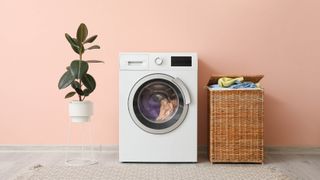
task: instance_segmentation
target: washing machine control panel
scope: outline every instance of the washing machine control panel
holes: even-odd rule
[[[192,66],[192,56],[181,55],[180,57],[179,55],[173,56],[168,55],[164,55],[162,56],[157,56],[151,57],[150,67],[159,68],[167,68],[182,67],[187,68]]]
[[[157,71],[168,70],[196,70],[197,68],[197,54],[195,53],[132,53],[128,52],[130,53],[120,53],[120,69],[123,70],[138,70],[136,71],[145,70],[153,70]]]

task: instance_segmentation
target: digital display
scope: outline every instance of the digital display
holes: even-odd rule
[[[175,67],[183,66],[181,67],[186,66],[192,66],[192,57],[190,56],[171,56],[171,66],[177,66]]]

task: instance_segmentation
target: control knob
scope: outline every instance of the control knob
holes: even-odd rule
[[[163,63],[163,59],[159,57],[158,56],[155,60],[155,64],[160,65]]]

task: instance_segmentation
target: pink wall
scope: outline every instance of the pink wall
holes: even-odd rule
[[[105,65],[93,65],[90,70],[96,78],[98,85],[96,91],[90,98],[95,104],[96,110],[93,122],[95,129],[95,143],[104,144],[118,144],[118,51],[197,51],[200,59],[199,70],[199,144],[206,144],[206,106],[204,86],[210,74],[264,74],[265,100],[265,139],[267,145],[292,146],[320,146],[320,85],[318,79],[320,60],[320,1],[314,0],[299,1],[295,0],[172,0],[95,0],[91,1],[83,0],[54,1],[32,0],[27,1],[9,0],[1,0],[0,50],[1,76],[0,144],[64,144],[68,125],[67,102],[63,97],[66,92],[57,90],[57,82],[70,60],[77,58],[64,38],[65,31],[74,34],[79,22],[85,22],[89,28],[89,32],[100,34],[97,41],[103,50],[89,52],[84,57],[106,60]]]

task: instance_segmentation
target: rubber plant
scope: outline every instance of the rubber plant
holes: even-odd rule
[[[71,37],[68,33],[64,33],[66,38],[74,52],[79,55],[79,59],[73,60],[70,65],[66,67],[66,72],[62,76],[59,81],[58,86],[59,89],[64,89],[70,86],[74,89],[65,95],[65,98],[69,98],[74,96],[76,94],[78,95],[79,101],[82,101],[94,91],[96,87],[96,82],[92,75],[88,74],[89,64],[92,63],[103,63],[103,61],[97,60],[83,60],[83,54],[89,50],[100,49],[100,45],[92,45],[86,48],[87,45],[93,43],[96,39],[98,35],[94,35],[88,38],[88,31],[87,26],[82,22],[77,29],[76,38]]]

